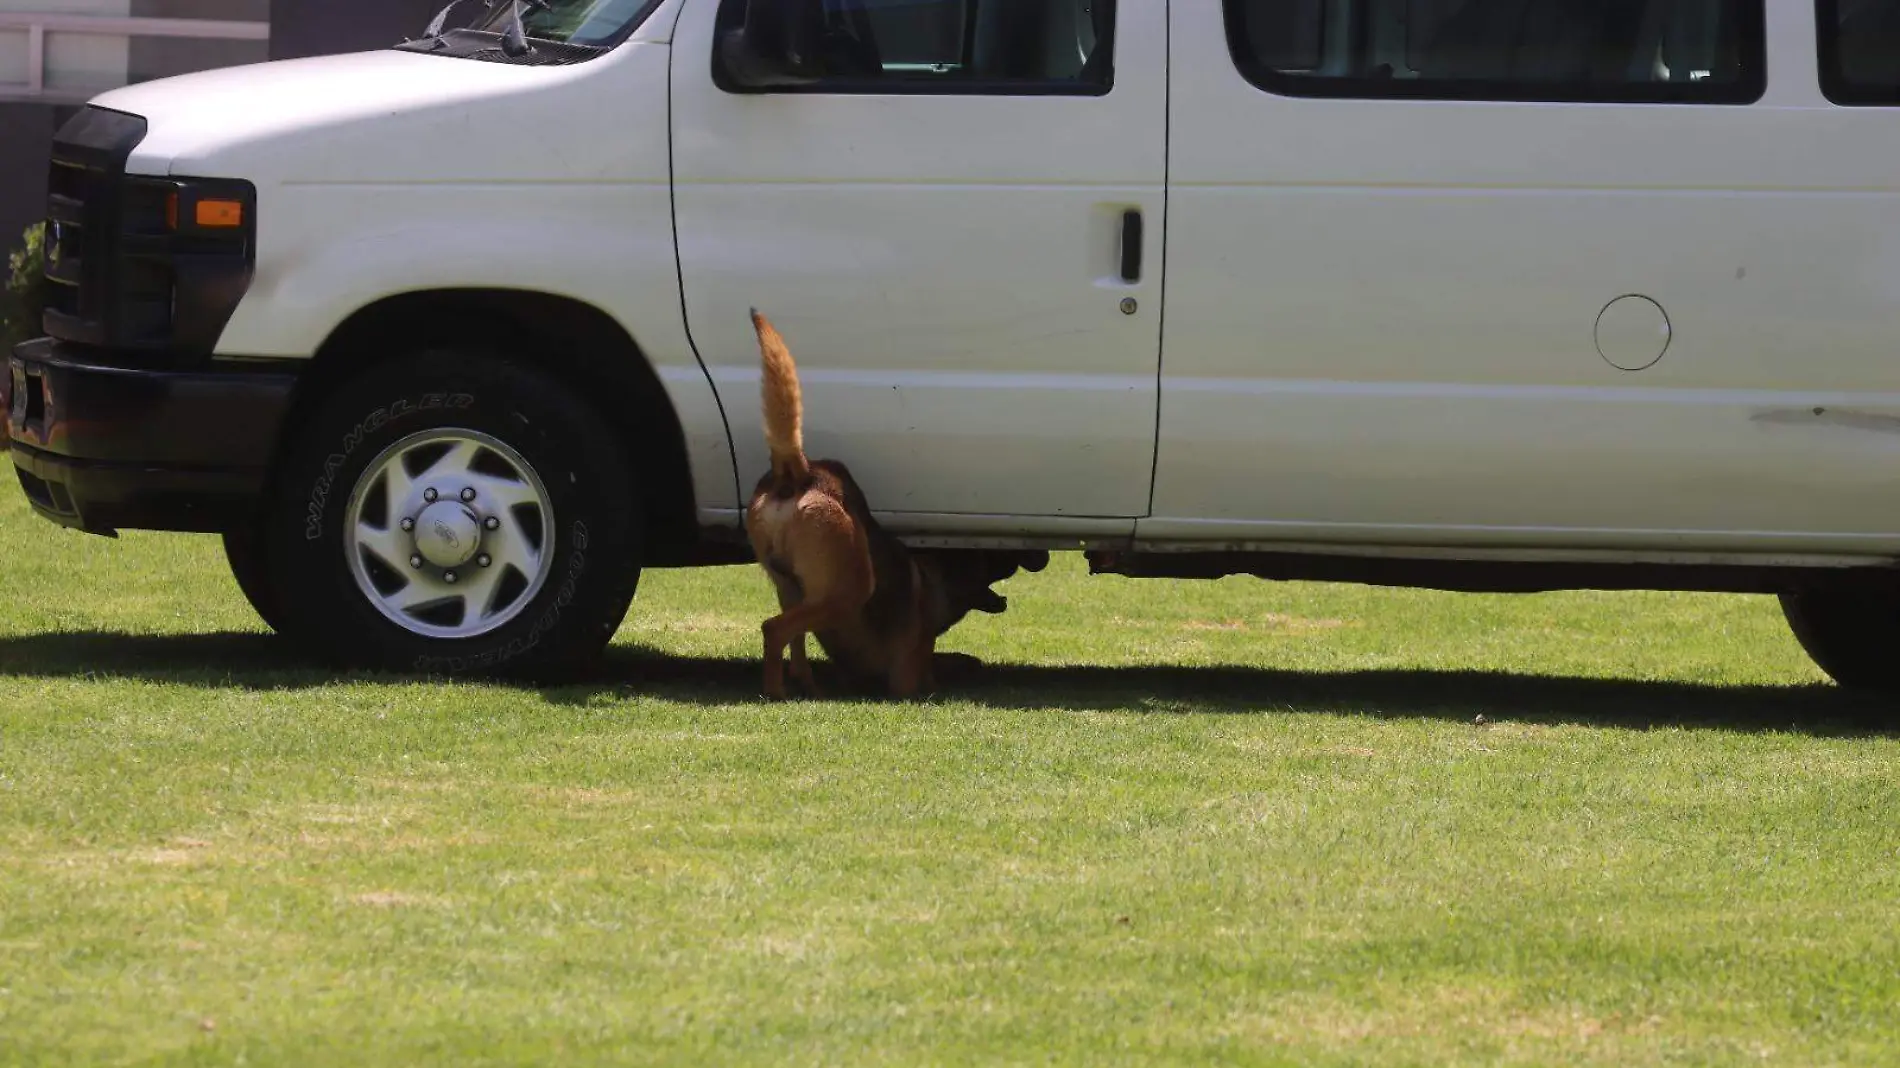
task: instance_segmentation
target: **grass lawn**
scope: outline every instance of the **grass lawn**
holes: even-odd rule
[[[240,600],[213,539],[159,535],[91,539],[30,519],[12,487],[0,493],[0,1064],[145,1063],[286,1065],[1063,1063],[1875,1065],[1900,1063],[1900,741],[1850,726],[1871,707],[1840,695],[1805,661],[1766,598],[1628,594],[1480,597],[1234,580],[1197,584],[1087,578],[1076,557],[1008,583],[1010,614],[973,620],[946,643],[991,663],[983,676],[926,704],[757,703],[757,633],[770,595],[751,569],[651,573],[598,683],[549,691],[324,675],[285,657]]]

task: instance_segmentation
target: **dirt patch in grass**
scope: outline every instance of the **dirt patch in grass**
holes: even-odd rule
[[[366,780],[366,784],[377,790],[404,793],[438,794],[462,792],[468,788],[467,784],[451,780],[423,779],[374,778]]]
[[[133,852],[129,859],[139,863],[167,866],[185,866],[199,863],[205,858],[202,853],[184,849],[161,848],[153,850]]]
[[[520,792],[533,799],[558,803],[568,807],[619,807],[638,803],[640,795],[631,790],[590,787],[556,786],[537,784],[526,784],[519,787]]]
[[[694,613],[657,618],[637,619],[629,622],[624,629],[630,632],[687,633],[734,633],[756,631],[758,624],[730,616],[708,613]]]
[[[448,904],[444,899],[431,895],[419,894],[393,890],[382,890],[356,894],[349,899],[352,903],[363,906],[377,908],[429,907],[443,907]]]
[[[1214,620],[1187,620],[1172,624],[1177,630],[1193,633],[1253,633],[1267,635],[1293,635],[1314,633],[1359,626],[1356,621],[1334,618],[1312,618],[1272,612],[1268,612],[1249,618],[1234,618]],[[1151,628],[1170,625],[1151,620],[1114,616],[1107,621],[1117,627]]]
[[[1525,1005],[1509,994],[1457,987],[1439,987],[1406,993],[1386,991],[1355,1001],[1335,997],[1297,996],[1281,1000],[1268,1010],[1236,1017],[1228,1030],[1235,1035],[1284,1043],[1335,1046],[1389,1041],[1451,1043],[1472,1047],[1510,1047],[1524,1040],[1581,1051],[1596,1045],[1599,1056],[1612,1057],[1616,1048],[1659,1032],[1665,1022],[1658,1016],[1628,1016],[1620,1013],[1598,1014],[1576,1005]]]

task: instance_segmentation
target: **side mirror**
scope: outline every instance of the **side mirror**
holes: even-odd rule
[[[817,81],[823,71],[818,51],[824,32],[823,0],[744,0],[744,23],[725,32],[719,44],[723,73],[736,85],[746,88],[771,88],[807,85]]]

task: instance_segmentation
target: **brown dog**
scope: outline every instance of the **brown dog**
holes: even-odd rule
[[[1047,552],[978,551],[913,553],[877,524],[860,489],[842,462],[807,459],[802,442],[802,398],[793,358],[778,331],[755,309],[751,312],[761,351],[764,421],[772,468],[758,483],[746,513],[746,528],[756,557],[774,582],[782,612],[764,623],[764,691],[773,698],[785,697],[785,652],[789,645],[792,675],[810,695],[818,692],[805,651],[805,635],[813,634],[832,661],[854,682],[876,683],[894,696],[907,697],[934,687],[935,640],[971,611],[1002,613],[1008,602],[989,587],[1023,567],[1039,572],[1047,562]]]

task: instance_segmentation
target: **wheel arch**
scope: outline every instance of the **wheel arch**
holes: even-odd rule
[[[684,432],[674,407],[652,365],[629,332],[597,306],[572,298],[535,291],[492,288],[458,288],[409,292],[382,298],[355,311],[334,329],[316,351],[298,383],[272,459],[273,468],[294,443],[298,429],[337,385],[383,362],[420,349],[463,346],[490,350],[517,360],[523,352],[535,355],[523,364],[546,371],[569,385],[600,412],[627,449],[633,483],[627,490],[641,497],[647,567],[689,562],[699,546],[695,496]]]

